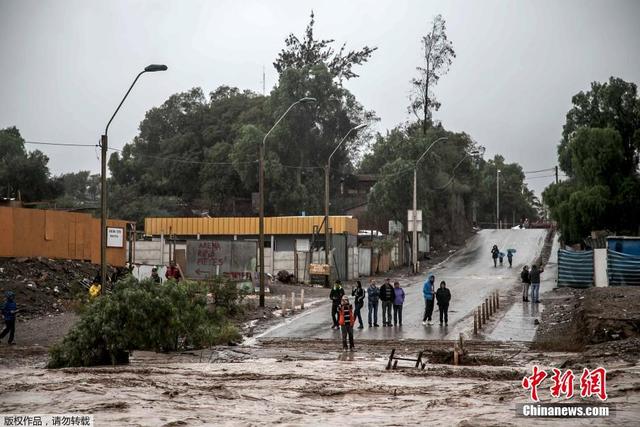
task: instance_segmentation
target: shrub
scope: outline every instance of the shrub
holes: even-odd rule
[[[240,338],[239,331],[228,321],[228,314],[238,312],[237,306],[242,293],[232,292],[231,287],[236,287],[225,282],[216,282],[217,292],[213,310],[208,309],[206,295],[212,285],[184,281],[177,283],[171,280],[158,285],[148,280],[139,282],[130,276],[117,283],[113,293],[101,296],[88,304],[79,321],[61,342],[51,348],[48,367],[88,366],[111,363],[127,362],[129,352],[136,350],[170,351],[178,349],[180,342],[184,346],[201,347],[229,343]]]

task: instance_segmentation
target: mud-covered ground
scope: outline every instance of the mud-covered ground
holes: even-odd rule
[[[428,362],[424,370],[414,368],[412,362],[400,362],[398,370],[386,370],[387,354],[393,347],[402,356],[415,357],[420,350],[426,350],[427,360],[452,346],[446,342],[372,342],[360,347],[354,354],[336,351],[337,343],[323,340],[295,341],[268,341],[257,347],[222,348],[209,351],[167,355],[136,351],[129,366],[45,370],[33,358],[30,363],[0,369],[0,413],[60,413],[81,412],[95,414],[96,425],[269,425],[273,424],[352,425],[521,425],[524,419],[515,417],[515,404],[528,402],[528,394],[521,386],[521,381],[535,363],[547,368],[565,365],[571,354],[561,353],[542,354],[528,351],[523,344],[489,343],[466,343],[470,358],[484,356],[492,365],[474,366],[456,366]],[[640,425],[640,369],[625,362],[608,363],[608,403],[616,406],[616,416],[608,419],[571,420],[570,425]],[[566,424],[567,420],[527,420],[526,425],[549,425]],[[549,391],[540,389],[542,402],[552,401]]]

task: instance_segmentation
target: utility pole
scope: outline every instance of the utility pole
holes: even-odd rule
[[[327,164],[325,168],[325,216],[324,220],[325,236],[325,264],[328,265],[330,264],[331,239],[330,232],[329,218],[330,198],[329,194],[330,192],[330,176],[331,160],[333,156],[351,133],[367,126],[367,124],[359,124],[349,130],[332,152],[328,158]],[[328,285],[330,273],[326,279],[325,284]],[[329,273],[332,272],[330,268]]]
[[[496,228],[500,230],[500,221],[499,216],[500,218],[499,205],[499,181],[501,169],[497,169],[496,176],[496,199],[497,197],[496,204]]]
[[[259,247],[259,285],[260,289],[259,302],[259,307],[265,307],[264,267],[264,166],[265,146],[267,138],[274,129],[280,123],[293,107],[300,103],[315,102],[317,99],[310,97],[304,97],[291,104],[288,108],[279,118],[271,128],[264,136],[259,152],[259,237],[258,241]]]
[[[556,164],[555,169],[555,183],[557,184],[559,183],[558,174],[558,167]]]
[[[100,226],[101,232],[100,247],[101,269],[101,279],[102,293],[106,292],[107,264],[107,259],[106,255],[107,249],[107,187],[106,170],[108,142],[108,130],[111,123],[139,78],[143,74],[147,72],[152,72],[165,71],[169,68],[165,65],[151,64],[138,74],[125,94],[117,108],[111,117],[105,128],[105,132],[101,137],[101,217]]]
[[[418,252],[417,229],[417,169],[420,162],[435,144],[440,141],[446,142],[449,139],[446,137],[441,137],[432,142],[429,146],[418,159],[415,164],[414,169],[413,201],[413,210],[412,214],[413,230],[412,254],[413,268],[413,273],[416,274],[418,273]],[[426,216],[427,215],[423,215],[423,221]]]

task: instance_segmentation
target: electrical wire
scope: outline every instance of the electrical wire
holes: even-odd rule
[[[28,144],[40,145],[55,146],[60,146],[81,147],[95,147],[100,145],[98,144],[86,144],[64,143],[47,142],[35,141],[26,141],[23,143]]]

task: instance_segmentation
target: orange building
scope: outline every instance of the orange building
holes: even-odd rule
[[[100,220],[88,214],[51,210],[29,209],[9,207],[0,207],[0,257],[35,257],[40,256],[55,259],[69,259],[87,261],[96,264],[100,264]],[[126,239],[127,221],[119,220],[108,220],[108,227],[110,234],[107,251],[107,263],[114,266],[124,266],[126,261]]]

